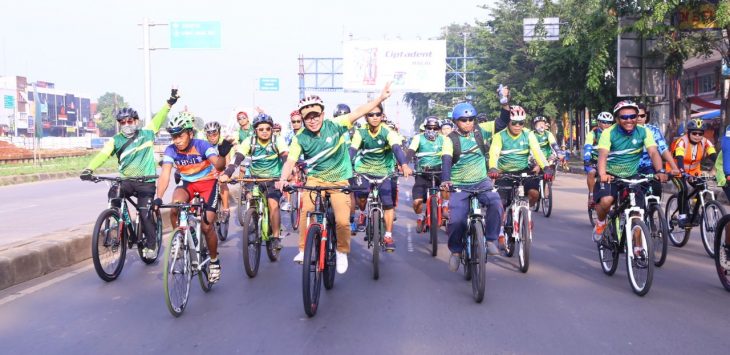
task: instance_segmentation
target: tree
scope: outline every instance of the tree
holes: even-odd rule
[[[101,118],[97,123],[100,131],[100,136],[113,136],[117,131],[117,124],[115,116],[116,112],[121,108],[128,107],[128,104],[120,94],[107,92],[98,99],[97,112],[100,114]]]

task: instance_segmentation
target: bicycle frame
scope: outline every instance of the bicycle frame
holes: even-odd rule
[[[392,174],[379,178],[372,178],[362,174],[357,174],[358,185],[361,183],[360,179],[366,179],[369,183],[369,193],[367,199],[366,210],[365,212],[369,219],[372,211],[379,211],[381,216],[384,216],[384,212],[379,197],[379,187],[387,180],[391,178],[394,175]],[[368,243],[368,247],[372,246],[377,242],[369,238]],[[377,241],[378,244],[383,241]]]
[[[178,223],[178,227],[185,230],[185,237],[183,243],[183,248],[177,247],[174,251],[173,257],[177,258],[177,253],[182,250],[186,251],[191,249],[190,243],[195,253],[195,261],[197,261],[197,268],[193,271],[197,272],[203,269],[206,264],[210,261],[210,255],[204,260],[200,261],[200,251],[201,239],[196,242],[191,231],[193,231],[198,239],[206,237],[201,234],[201,219],[200,214],[203,209],[203,205],[199,200],[200,198],[198,193],[196,193],[191,203],[187,204],[180,204],[177,206],[170,206],[179,208]],[[182,256],[186,262],[190,254],[186,253]],[[168,272],[173,273],[172,269]]]
[[[325,215],[328,207],[326,201],[330,200],[328,198],[323,201],[320,192],[315,192],[316,196],[314,202],[314,211],[307,212],[306,222],[307,221],[306,227],[307,231],[311,225],[316,225],[320,226],[322,235],[319,254],[321,256],[318,261],[317,267],[317,271],[323,272],[325,268],[326,245],[329,237],[327,228],[328,220]],[[311,223],[311,217],[315,217],[315,222]],[[310,191],[310,197],[312,191]]]
[[[619,244],[621,243],[623,237],[631,235],[632,220],[644,221],[644,209],[637,205],[635,187],[640,185],[649,181],[646,177],[641,179],[617,179],[617,181],[627,184],[618,195],[622,195],[624,189],[628,189],[628,199],[621,200],[620,198],[617,198],[611,211],[609,211],[609,216],[611,223],[614,223],[614,227],[618,234]],[[625,238],[626,247],[629,251],[633,250],[633,238]],[[623,217],[624,225],[621,227],[621,219],[619,216]],[[627,253],[627,257],[632,254],[634,253]]]
[[[512,201],[506,212],[511,214],[512,228],[512,237],[516,240],[520,240],[519,229],[519,217],[520,209],[524,207],[527,212],[528,224],[529,228],[528,235],[531,242],[532,236],[533,224],[531,215],[532,211],[529,207],[529,199],[525,193],[523,181],[524,179],[533,177],[525,173],[518,175],[505,174],[504,177],[511,180],[514,183],[511,189]],[[543,195],[542,183],[540,183],[540,194]]]
[[[423,222],[430,228],[434,227],[438,228],[438,226],[430,226],[430,216],[433,211],[431,211],[431,200],[435,195],[438,200],[437,203],[438,208],[436,212],[437,214],[437,219],[440,223],[442,220],[442,212],[441,207],[443,203],[439,188],[436,184],[436,176],[437,172],[420,172],[417,174],[425,175],[429,177],[431,181],[431,187],[427,191],[427,197],[425,202],[426,206],[426,214]]]

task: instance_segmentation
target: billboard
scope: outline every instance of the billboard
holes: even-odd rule
[[[718,28],[719,26],[716,22],[716,5],[709,3],[701,3],[694,6],[681,6],[678,8],[677,15],[678,28],[681,30],[705,30]]]
[[[343,88],[347,91],[360,91],[379,92],[387,81],[392,81],[392,89],[401,91],[418,92],[445,92],[446,56],[446,42],[442,40],[411,40],[407,41],[348,41],[343,44]]]

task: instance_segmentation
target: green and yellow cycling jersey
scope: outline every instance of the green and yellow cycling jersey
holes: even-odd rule
[[[245,156],[251,155],[251,165],[249,169],[251,176],[262,178],[280,178],[283,165],[279,155],[289,150],[283,139],[279,137],[271,140],[265,143],[257,138],[254,143],[253,154],[251,154],[251,139],[248,139],[238,146],[237,152]]]
[[[169,105],[165,104],[145,127],[139,130],[133,142],[126,147],[119,157],[119,171],[121,176],[125,177],[148,176],[157,174],[157,166],[154,153],[154,140],[156,134],[167,117],[170,109]],[[121,148],[129,139],[119,132],[109,141],[104,145],[102,149],[88,164],[87,169],[94,170],[101,166],[107,159],[118,152]]]
[[[300,130],[294,137],[289,148],[289,155],[288,160],[297,161],[302,154],[308,168],[308,176],[312,176],[328,182],[338,182],[351,178],[353,174],[347,145],[345,144],[346,134],[352,125],[346,115],[332,120],[324,120],[321,129],[317,134],[305,129]]]
[[[424,134],[419,134],[413,138],[408,149],[414,151],[417,158],[417,169],[422,170],[422,169],[433,168],[440,166],[442,162],[442,155],[443,141],[448,138],[441,135],[437,134],[435,139],[432,141],[426,138]]]
[[[504,172],[517,172],[525,170],[529,168],[529,156],[531,154],[539,166],[543,168],[548,164],[541,150],[536,137],[529,129],[523,128],[519,135],[513,136],[509,131],[509,127],[494,135],[489,154],[489,169],[496,168]]]
[[[472,131],[466,136],[459,135],[459,143],[461,150],[459,160],[451,168],[451,180],[453,184],[457,186],[466,185],[471,185],[487,180],[486,157],[482,152],[477,143]],[[442,155],[453,156],[454,147],[451,138],[444,136],[442,150]],[[485,132],[481,130],[483,137]]]
[[[493,138],[495,129],[495,123],[494,121],[490,121],[488,122],[484,122],[479,124],[479,126],[482,130],[483,137],[486,144],[490,144]]]
[[[238,134],[238,139],[237,144],[240,144],[246,140],[253,135],[253,125],[251,124],[248,129],[244,129],[239,127]]]
[[[655,147],[656,143],[650,130],[644,127],[637,125],[629,135],[620,125],[616,124],[602,131],[598,146],[599,150],[603,149],[608,151],[608,158],[606,170],[609,174],[623,178],[627,178],[637,174],[639,164],[644,148]]]
[[[552,132],[545,130],[542,134],[536,131],[532,131],[537,140],[541,150],[545,158],[548,158],[554,154],[552,147],[553,145],[557,144],[556,140]]]
[[[375,176],[385,176],[391,173],[395,170],[395,158],[391,147],[397,144],[401,144],[401,137],[395,132],[389,129],[384,125],[380,125],[374,133],[370,132],[368,128],[363,128],[355,130],[352,140],[351,147],[358,150],[354,163],[355,172]]]

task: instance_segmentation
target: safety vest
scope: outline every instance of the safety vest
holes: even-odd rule
[[[701,141],[696,144],[691,143],[688,136],[684,135],[675,141],[676,142],[672,148],[672,152],[674,153],[680,141],[682,142],[685,150],[683,159],[684,163],[684,168],[686,172],[693,175],[698,174],[701,172],[700,164],[705,155],[705,150],[709,142],[704,136]]]

